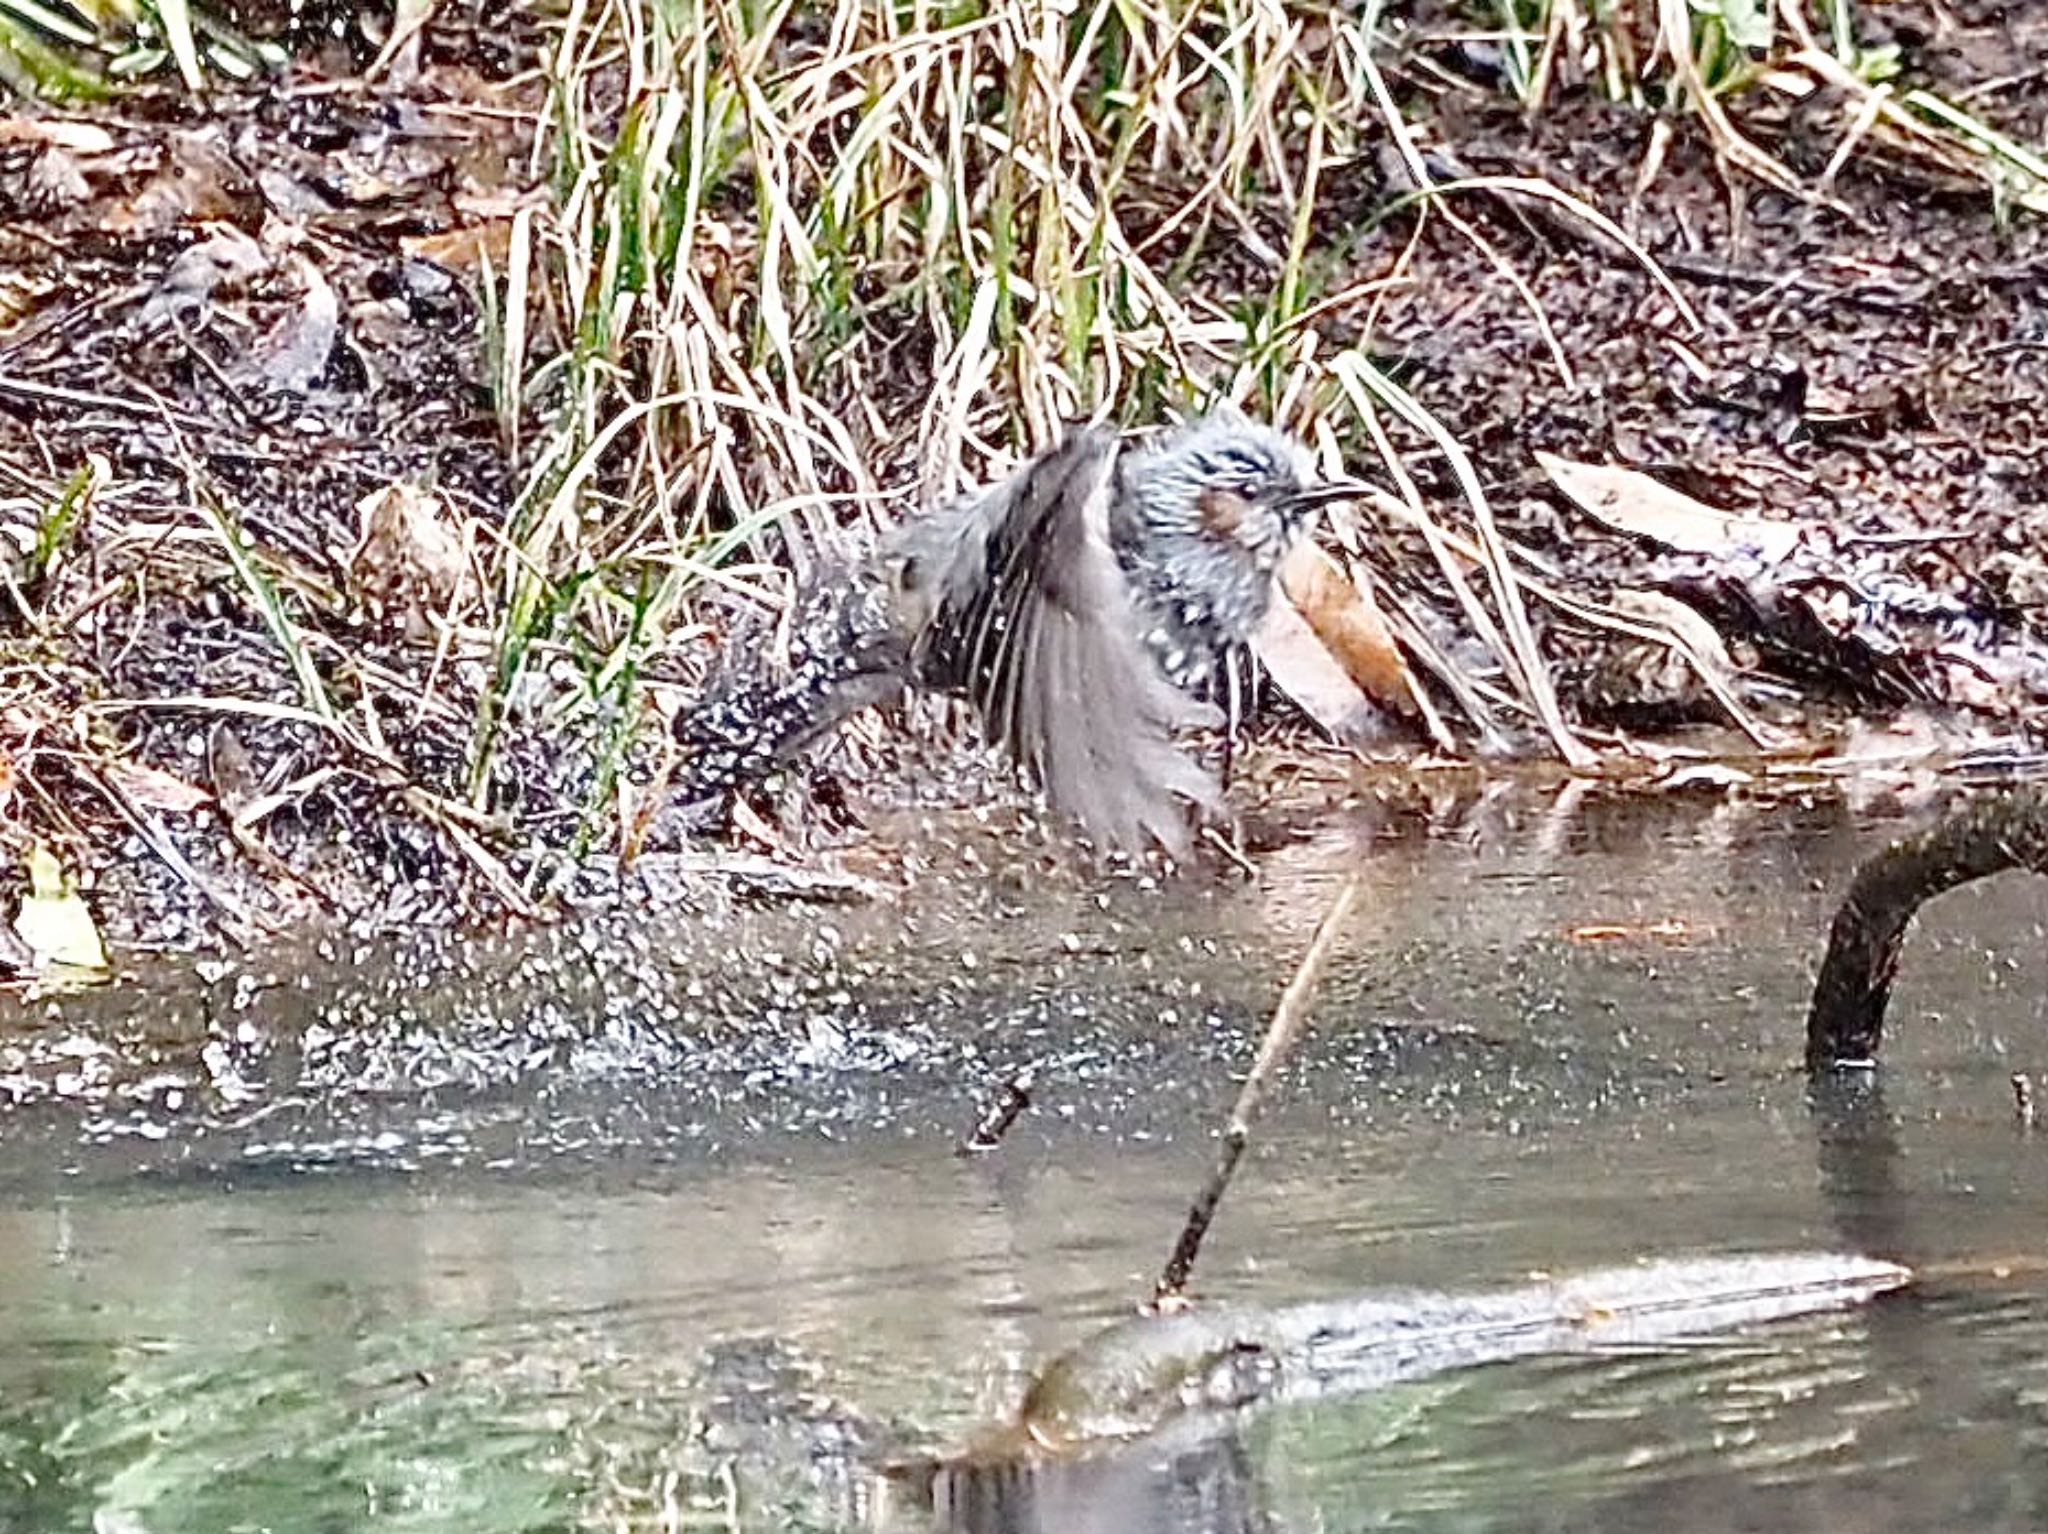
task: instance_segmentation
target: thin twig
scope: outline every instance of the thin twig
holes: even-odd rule
[[[1039,1065],[1034,1061],[1006,1080],[978,1121],[974,1130],[956,1149],[957,1155],[970,1156],[994,1149],[1017,1119],[1029,1107]]]
[[[1204,1238],[1245,1149],[1268,1084],[1302,1034],[1319,977],[1340,932],[1358,900],[1363,875],[1354,868],[1339,887],[1274,1012],[1257,1055],[1231,1111],[1216,1164],[1193,1203],[1180,1237],[1156,1284],[1151,1303],[1155,1310],[1181,1298]]]

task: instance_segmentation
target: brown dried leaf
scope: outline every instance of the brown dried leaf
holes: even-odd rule
[[[124,796],[138,806],[172,814],[189,814],[211,802],[214,796],[203,788],[162,770],[134,761],[116,760],[103,763],[106,776]]]
[[[172,133],[163,141],[166,154],[155,174],[133,195],[113,205],[102,218],[100,228],[109,233],[129,235],[164,234],[187,223],[228,220],[242,209],[249,182],[226,147],[224,135],[218,126]]]
[[[75,155],[95,156],[111,153],[116,147],[115,140],[105,128],[89,122],[53,117],[0,117],[0,143],[17,143],[60,149]]]
[[[1371,738],[1378,724],[1371,704],[1290,602],[1273,602],[1252,639],[1253,649],[1277,686],[1334,739],[1346,744],[1359,744]]]
[[[1292,552],[1280,571],[1281,590],[1348,676],[1379,707],[1411,717],[1416,713],[1413,676],[1367,585],[1346,572],[1330,554],[1315,544],[1303,543]]]
[[[434,234],[401,238],[400,247],[411,258],[428,261],[453,271],[472,273],[487,259],[495,269],[502,271],[510,252],[512,223],[507,219],[474,224]]]
[[[1283,601],[1272,603],[1253,641],[1253,649],[1277,685],[1339,743],[1364,745],[1379,733],[1382,711],[1412,714],[1415,708],[1406,664],[1376,608],[1328,554],[1313,544],[1302,544],[1290,556],[1280,572]]]
[[[257,772],[238,734],[227,720],[221,720],[215,726],[208,740],[207,759],[215,793],[224,811],[232,818],[240,815],[245,807],[256,797],[260,787]]]
[[[477,600],[480,594],[464,539],[444,503],[432,491],[396,482],[366,496],[358,504],[362,531],[349,563],[349,585],[354,597],[374,616],[400,618],[408,638],[420,641],[432,635],[432,619],[457,613]]]

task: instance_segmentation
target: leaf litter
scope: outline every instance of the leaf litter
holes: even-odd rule
[[[497,581],[524,475],[547,449],[538,399],[518,397],[519,357],[557,322],[522,274],[549,200],[525,153],[542,98],[516,55],[445,6],[367,82],[357,57],[203,107],[144,91],[114,112],[13,111],[0,142],[0,512],[21,529],[0,672],[0,740],[16,779],[5,834],[24,854],[39,826],[80,828],[108,924],[122,942],[239,941],[330,909],[390,927],[545,907],[566,866],[636,844],[666,770],[667,714],[688,706],[765,586],[718,581],[630,656],[569,627],[505,673]],[[1921,145],[1885,139],[1837,161],[1846,84],[1742,99],[1745,138],[1826,197],[1795,196],[1717,159],[1711,128],[1557,88],[1537,113],[1502,95],[1464,34],[1424,6],[1383,59],[1409,119],[1397,153],[1328,168],[1304,238],[1325,289],[1309,337],[1361,338],[1469,462],[1469,482],[1415,414],[1384,410],[1382,443],[1344,443],[1357,469],[1400,468],[1395,494],[1363,515],[1357,544],[1290,584],[1299,625],[1264,646],[1275,680],[1260,729],[1297,755],[1343,747],[1384,759],[1563,750],[1585,772],[1671,760],[1852,761],[1894,719],[1946,759],[2038,761],[2048,682],[2048,440],[2037,430],[2048,363],[2043,236]],[[1879,21],[1929,71],[1969,56],[1986,118],[2017,134],[2039,118],[2048,26],[1902,3]],[[812,803],[929,796],[933,741],[872,724],[795,779]],[[872,394],[896,435],[872,459],[877,482],[918,459],[952,473],[983,417],[918,398],[929,348],[911,347]],[[734,206],[690,257],[738,313],[756,232]],[[500,276],[516,266],[522,302],[509,371],[486,343]],[[1465,180],[1457,228],[1402,200],[1417,172]],[[759,798],[739,818],[778,854],[820,829]],[[955,753],[939,792],[1000,797],[1001,781]],[[1290,241],[1280,206],[1249,210],[1245,248],[1278,251]],[[477,779],[476,728],[506,677],[500,746]],[[1191,231],[1132,207],[1133,236],[1172,251]],[[869,501],[806,520],[862,544]],[[1175,207],[1173,166],[1137,178],[1144,203]],[[1599,208],[1611,227],[1562,216],[1560,195]],[[1230,280],[1190,242],[1191,282]],[[105,469],[68,500],[64,485],[89,462]],[[1510,608],[1528,601],[1534,625],[1520,642]],[[963,347],[961,378],[994,376]],[[609,612],[638,623],[624,589]]]

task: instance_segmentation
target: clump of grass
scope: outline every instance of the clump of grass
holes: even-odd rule
[[[1865,46],[1860,39],[1854,0],[1820,0],[1818,25],[1800,0],[1660,0],[1653,5],[1629,6],[1610,0],[1493,0],[1481,13],[1496,24],[1505,87],[1532,110],[1543,107],[1560,73],[1594,78],[1609,99],[1696,110],[1723,153],[1748,172],[1795,194],[1824,198],[1826,185],[1857,146],[1873,135],[1940,170],[1984,183],[2002,208],[2048,211],[2048,157],[2004,134],[1956,101],[1900,81],[1902,62],[1897,46]],[[1728,108],[1742,94],[1766,84],[1803,94],[1816,81],[1839,91],[1851,102],[1844,139],[1818,188],[1809,187],[1739,130]]]
[[[468,787],[479,805],[490,797],[502,724],[536,656],[574,649],[622,676],[620,657],[666,629],[707,580],[762,604],[779,599],[772,577],[742,581],[729,567],[805,566],[841,529],[917,491],[931,496],[1002,470],[1076,416],[1144,422],[1224,396],[1295,428],[1333,456],[1342,442],[1389,441],[1372,418],[1386,397],[1357,385],[1380,283],[1353,281],[1347,211],[1333,199],[1400,115],[1378,67],[1382,7],[1281,8],[1258,0],[1095,0],[1073,11],[851,0],[813,7],[755,7],[733,0],[619,0],[572,11],[548,49],[549,103],[536,153],[554,179],[556,216],[533,229],[531,284],[540,311],[528,329],[515,294],[495,309],[500,414],[537,407],[548,423],[496,566],[503,594],[493,676],[481,702]],[[1502,658],[1536,717],[1556,717],[1532,656]],[[1458,218],[1413,153],[1420,218]],[[623,700],[593,675],[587,706],[616,711]]]
[[[104,96],[126,82],[172,67],[190,92],[201,92],[210,76],[240,81],[285,62],[281,49],[246,37],[223,18],[186,0],[0,0],[0,84],[21,94],[63,100]]]
[[[569,9],[546,50],[547,106],[534,150],[556,192],[552,216],[521,226],[492,325],[494,390],[508,441],[523,418],[541,420],[523,493],[495,557],[500,618],[473,739],[467,790],[479,809],[492,800],[503,728],[538,657],[574,657],[588,682],[558,725],[594,720],[606,744],[596,792],[609,792],[624,749],[647,714],[634,680],[710,582],[730,601],[772,606],[788,595],[781,572],[806,567],[851,524],[996,473],[1078,415],[1140,422],[1226,396],[1301,432],[1320,449],[1437,454],[1460,484],[1456,447],[1415,400],[1379,384],[1366,347],[1386,277],[1354,272],[1361,172],[1390,143],[1412,183],[1403,210],[1472,239],[1523,301],[1561,376],[1572,370],[1527,282],[1457,206],[1464,196],[1528,192],[1495,179],[1434,182],[1378,61],[1389,49],[1387,6],[1278,7],[1263,0],[1088,0],[1072,10],[867,0],[766,8],[736,0],[613,0]],[[1738,130],[1726,102],[1788,68],[1885,92],[1886,57],[1859,50],[1848,0],[1827,7],[1824,47],[1797,6],[1750,0],[1492,0],[1513,87],[1537,106],[1566,63],[1616,97],[1690,103],[1737,164],[1784,186],[1798,179]],[[1577,760],[1478,497],[1465,496],[1471,546],[1495,551],[1481,624],[1513,702]],[[1917,121],[1919,139],[1999,162],[2005,187],[2031,174],[2025,150],[1908,96],[1870,109],[1874,122]],[[1619,229],[1552,187],[1541,193],[1625,245]],[[1689,316],[1667,285],[1673,322]]]

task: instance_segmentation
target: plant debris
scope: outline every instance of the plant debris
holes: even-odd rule
[[[772,663],[802,589],[870,546],[874,526],[1000,471],[1070,416],[1102,409],[1135,428],[1220,395],[1301,431],[1321,459],[1390,486],[1291,594],[1303,626],[1270,655],[1268,743],[1385,758],[1550,754],[1576,772],[1629,777],[1674,761],[1740,786],[1760,757],[1850,765],[1896,724],[1933,760],[2038,762],[2048,684],[2044,242],[2028,145],[2047,108],[2048,19],[1907,0],[1859,15],[1854,39],[1772,31],[1770,69],[1743,73],[1701,32],[1669,76],[1690,112],[1602,99],[1618,36],[1476,45],[1459,15],[1427,5],[1224,26],[1238,75],[1201,50],[1230,5],[1153,35],[1141,7],[1112,30],[1144,92],[1099,120],[1072,117],[1088,67],[1034,75],[1001,18],[900,38],[845,0],[827,32],[779,14],[753,42],[763,88],[747,97],[699,40],[663,58],[668,94],[636,95],[597,22],[442,4],[340,47],[280,30],[299,55],[280,75],[141,85],[92,107],[17,106],[0,124],[0,738],[9,773],[0,840],[65,847],[114,946],[228,943],[333,914],[376,927],[549,913],[587,865],[669,841],[670,718],[736,664]],[[876,798],[984,797],[1001,787],[981,759],[924,726],[866,728],[734,815],[742,842],[801,850],[824,808],[841,835]],[[1007,94],[1012,150],[992,154],[981,123],[950,147],[930,124],[974,118],[978,79]],[[738,138],[713,144],[689,109],[724,91]],[[1245,135],[1215,164],[1188,136],[1231,123]],[[954,165],[962,201],[939,219],[930,166]],[[842,110],[868,67],[871,115]],[[1328,65],[1330,111],[1300,93]],[[1000,214],[1017,267],[981,232]]]

